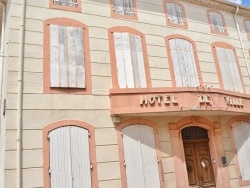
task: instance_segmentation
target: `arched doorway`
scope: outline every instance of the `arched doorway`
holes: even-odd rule
[[[189,184],[190,187],[215,187],[214,175],[213,170],[212,163],[209,146],[209,140],[207,130],[203,128],[195,126],[191,126],[185,128],[181,130],[181,132],[183,143],[184,152],[187,172]]]
[[[231,188],[228,169],[224,167],[221,161],[221,157],[225,157],[225,152],[223,147],[223,143],[221,130],[219,122],[212,122],[204,117],[196,116],[192,116],[190,117],[186,117],[182,119],[175,123],[169,123],[170,128],[170,132],[171,142],[173,154],[174,166],[176,179],[176,183],[178,188],[189,187],[189,183],[184,148],[182,134],[182,130],[188,127],[192,127],[194,126],[202,128],[207,131],[208,140],[209,152],[211,156],[210,158],[213,162],[212,166],[216,188]],[[195,187],[201,187],[200,185]]]

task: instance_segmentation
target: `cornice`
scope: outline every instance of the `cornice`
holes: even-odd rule
[[[207,7],[212,8],[223,11],[229,12],[233,14],[235,14],[237,5],[229,2],[226,2],[222,0],[180,0],[183,1]],[[238,5],[239,9],[238,15],[240,15],[244,17],[250,17],[250,8],[245,7]]]

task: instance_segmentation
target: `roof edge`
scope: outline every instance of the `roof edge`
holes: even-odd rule
[[[181,0],[187,2],[188,2],[199,5],[204,6],[215,9],[224,11],[229,12],[233,14],[235,14],[237,5],[239,8],[239,12],[238,14],[245,17],[250,17],[250,7],[248,7],[223,0]]]

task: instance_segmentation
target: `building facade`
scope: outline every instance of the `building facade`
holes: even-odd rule
[[[37,187],[52,188],[161,188],[210,187],[227,188],[250,187],[250,9],[220,0],[48,0],[1,0],[1,82],[0,187],[13,188],[33,188]]]

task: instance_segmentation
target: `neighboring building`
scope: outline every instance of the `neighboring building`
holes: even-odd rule
[[[1,0],[1,74],[1,80],[0,179],[0,187],[13,188],[36,188],[40,187],[51,188],[164,188],[208,187],[229,188],[250,187],[250,8],[240,6],[220,0],[59,0]]]

